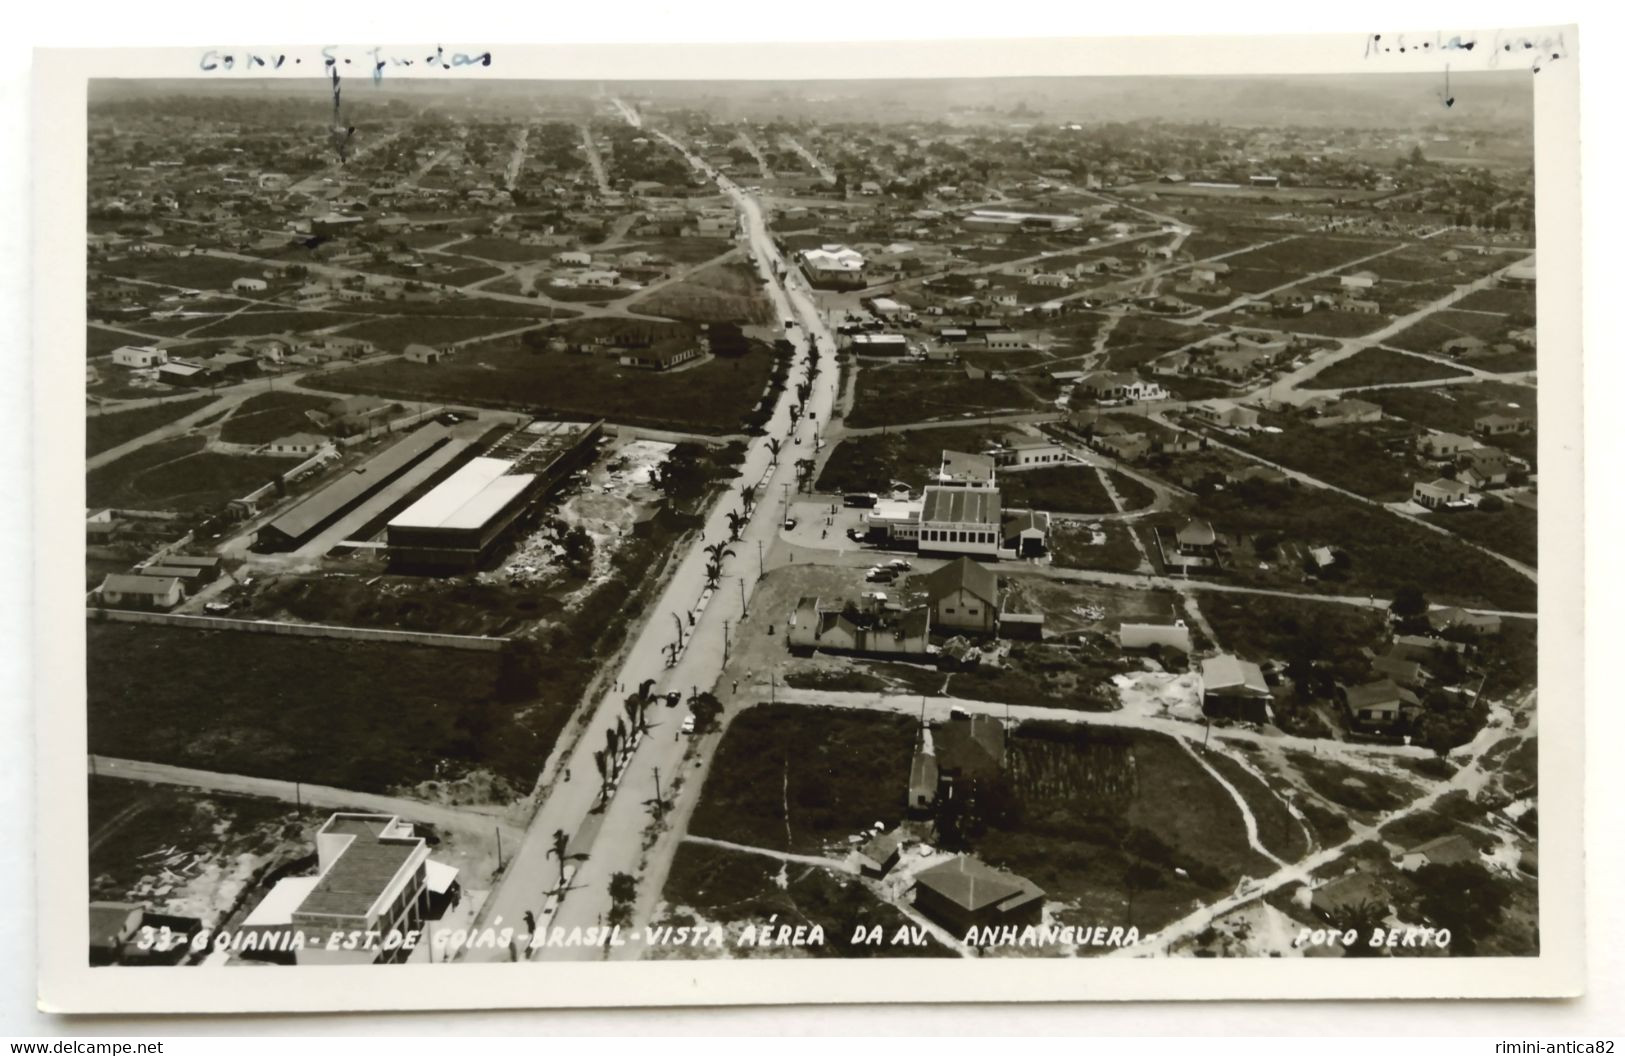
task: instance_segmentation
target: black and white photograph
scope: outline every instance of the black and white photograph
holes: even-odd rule
[[[938,1001],[926,978],[1129,979],[1161,995],[1258,971],[1376,997],[1390,976],[1509,995],[1560,990],[1579,948],[1561,904],[1579,897],[1577,820],[1579,737],[1578,234],[1536,201],[1575,180],[1566,155],[1548,160],[1536,96],[1561,91],[1572,35],[1441,65],[1453,37],[1362,37],[1341,41],[1381,61],[1334,71],[893,77],[855,52],[830,76],[739,77],[699,61],[682,77],[535,74],[499,46],[200,48],[126,77],[72,59],[83,123],[61,145],[83,273],[51,273],[59,377],[84,343],[83,393],[39,428],[84,445],[82,510],[61,490],[62,635],[74,641],[39,764],[73,789],[71,833],[48,851],[78,881],[42,893],[89,932],[48,956],[80,978],[188,1009],[217,994],[408,972],[424,1004],[569,1003],[568,989],[513,997],[504,979],[700,978],[841,980]]]

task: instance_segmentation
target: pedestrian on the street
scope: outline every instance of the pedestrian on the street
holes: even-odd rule
[[[732,692],[737,695],[738,689],[738,680],[734,679],[732,682]]]
[[[536,919],[532,911],[526,910],[523,915],[528,933],[534,934],[536,930]]]
[[[571,779],[571,769],[567,767],[565,770],[564,777],[565,782],[568,783]]]

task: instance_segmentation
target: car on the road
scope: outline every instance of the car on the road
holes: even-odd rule
[[[897,578],[897,572],[893,569],[882,567],[876,567],[869,570],[866,576],[866,580],[870,582],[885,583],[889,583],[893,581]]]
[[[680,729],[682,734],[687,735],[691,735],[695,732],[696,724],[693,714],[684,717]]]
[[[792,517],[786,517],[783,523],[784,530],[793,530],[797,525],[797,520]]]
[[[234,605],[229,601],[212,601],[205,604],[204,609],[206,613],[214,614],[218,614],[230,612]]]

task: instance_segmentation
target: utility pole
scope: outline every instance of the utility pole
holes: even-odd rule
[[[747,609],[744,582],[744,578],[742,575],[737,578],[741,601],[741,612],[742,618],[746,613]]]
[[[758,539],[759,566],[758,579],[764,574],[765,566],[765,561],[763,541]]]
[[[499,860],[499,872],[504,866],[504,861],[502,847],[502,840],[500,826],[496,830],[497,851]]]
[[[658,768],[657,766],[653,768],[654,779],[656,790],[655,804],[656,810],[657,820],[663,820],[663,799],[661,791]]]
[[[728,664],[729,654],[730,622],[727,618],[724,618],[724,626],[725,630],[724,639],[724,665]]]

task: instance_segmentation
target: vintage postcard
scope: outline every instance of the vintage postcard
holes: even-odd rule
[[[327,45],[37,53],[36,216],[41,1003],[53,1011],[128,1012],[836,1002],[1575,995],[1583,990],[1578,38],[1573,27],[1307,37],[605,48]]]

